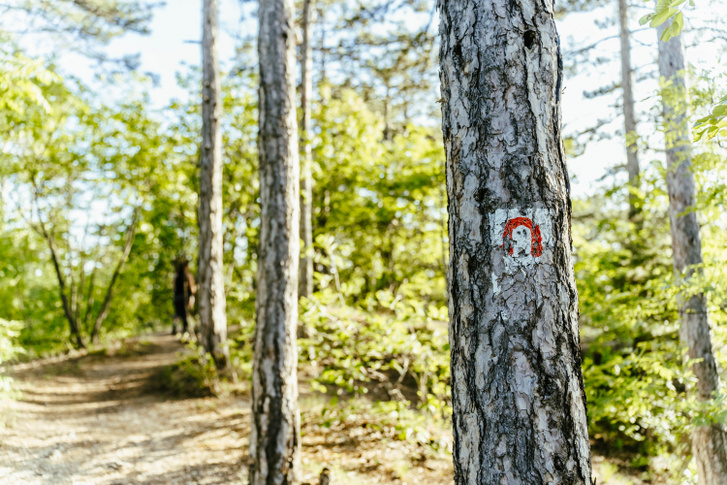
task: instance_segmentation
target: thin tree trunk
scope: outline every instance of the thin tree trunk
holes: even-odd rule
[[[72,340],[75,340],[75,343],[78,348],[85,348],[85,345],[81,336],[77,320],[75,319],[66,295],[66,286],[64,277],[63,277],[55,247],[54,238],[48,233],[47,233],[43,223],[41,221],[42,232],[49,246],[51,257],[59,284],[59,290],[65,315],[69,325]]]
[[[568,179],[561,139],[560,110],[562,63],[551,3],[524,3],[508,0],[440,0],[440,62],[444,140],[447,164],[450,258],[449,292],[455,483],[459,485],[507,485],[591,484],[590,456],[578,330],[578,303],[571,252],[571,211]]]
[[[297,297],[300,242],[299,237],[299,162],[295,102],[295,57],[294,8],[292,0],[260,0],[258,49],[260,66],[259,112],[259,154],[261,217],[253,365],[251,454],[250,485],[285,485],[298,483],[300,463],[300,420],[298,407],[296,330],[298,315]]]
[[[78,285],[77,285],[74,277],[74,273],[72,252],[72,248],[69,241],[68,245],[70,250],[68,252],[71,257],[69,257],[69,271],[70,293],[70,310],[73,317],[76,322],[78,322]],[[83,266],[81,263],[81,269]]]
[[[301,188],[301,217],[300,226],[303,249],[300,261],[300,273],[299,296],[310,297],[313,291],[313,241],[312,218],[313,211],[312,200],[312,177],[311,118],[312,82],[312,59],[311,26],[313,9],[312,0],[304,0],[303,7],[303,19],[302,23],[303,39],[301,50],[301,97],[302,113],[301,134],[300,138],[302,145]]]
[[[95,321],[91,336],[92,342],[98,345],[98,339],[101,328],[110,311],[113,293],[113,289],[120,273],[130,254],[136,232],[136,226],[138,214],[138,209],[135,209],[132,222],[127,229],[126,237],[121,257],[116,266],[106,291],[104,299],[100,310]]]
[[[637,135],[634,105],[633,84],[633,71],[631,67],[631,60],[630,33],[628,27],[628,8],[626,0],[618,0],[618,9],[620,29],[620,48],[624,122],[627,159],[628,184],[629,188],[629,219],[634,221],[639,212],[638,195],[634,192],[639,189],[640,173],[637,143],[633,140]]]
[[[383,136],[383,141],[388,142],[393,138],[389,122],[389,107],[390,99],[389,95],[390,91],[390,88],[387,81],[383,110],[384,125]]]
[[[325,85],[327,80],[326,59],[326,38],[325,7],[319,3],[317,11],[318,27],[320,34],[319,40],[320,58],[320,66],[319,70],[320,76],[320,83]],[[325,101],[321,98],[321,102]]]
[[[39,225],[38,232],[47,242],[51,254],[51,258],[57,278],[59,286],[59,292],[65,316],[68,322],[72,341],[75,340],[75,344],[77,348],[86,348],[79,329],[78,322],[75,318],[70,306],[66,292],[66,283],[61,268],[59,259],[56,251],[55,242],[52,234],[48,231],[40,213],[40,209],[38,206],[38,188],[35,183],[35,180],[32,180],[34,191],[34,200],[38,214]]]
[[[222,144],[220,127],[221,109],[219,72],[216,43],[218,19],[218,0],[203,0],[203,24],[202,57],[203,68],[202,111],[203,120],[200,171],[199,246],[198,268],[199,278],[199,315],[203,346],[212,356],[218,369],[229,369],[229,353],[227,339],[226,303],[224,287],[223,257],[222,194]]]
[[[83,319],[79,322],[87,332],[91,333],[90,320],[95,302],[94,296],[96,271],[97,271],[96,265],[95,263],[89,278],[89,282],[85,300],[86,301],[86,305],[84,314]]]
[[[694,178],[691,169],[691,142],[689,131],[687,109],[687,92],[684,74],[685,64],[681,36],[677,36],[667,42],[659,41],[659,71],[666,84],[662,90],[662,100],[665,130],[667,134],[666,156],[667,160],[667,186],[670,202],[669,209],[673,256],[673,269],[678,280],[688,281],[702,270],[694,266],[702,264],[701,242],[697,217],[694,207],[696,191]],[[706,299],[703,293],[680,297],[681,340],[688,346],[688,358],[701,360],[691,366],[697,381],[697,396],[700,401],[709,401],[720,388],[720,380],[712,348],[710,324]],[[700,485],[723,485],[727,483],[727,435],[724,425],[716,423],[697,427],[692,434],[693,453],[696,461]],[[659,38],[672,21],[668,21],[657,29]]]

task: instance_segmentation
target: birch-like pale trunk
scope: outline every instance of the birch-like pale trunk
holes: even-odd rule
[[[302,109],[301,132],[300,138],[302,147],[301,182],[301,207],[300,230],[303,247],[300,262],[299,296],[310,297],[313,291],[313,231],[312,226],[313,204],[312,184],[311,113],[312,89],[312,57],[311,28],[313,8],[311,0],[304,0],[303,7],[301,59],[301,105]]]
[[[206,351],[210,353],[219,369],[229,369],[229,353],[227,345],[227,327],[223,264],[222,185],[222,144],[220,126],[221,110],[219,69],[216,44],[218,19],[218,0],[203,0],[203,16],[202,60],[203,66],[202,106],[203,119],[200,170],[199,243],[198,271],[199,289],[199,319],[203,345]]]
[[[639,212],[638,197],[633,191],[639,189],[640,172],[637,143],[630,140],[637,136],[633,89],[633,83],[634,77],[631,62],[630,32],[628,26],[628,9],[627,0],[618,0],[618,13],[620,29],[620,47],[621,71],[623,98],[624,131],[627,159],[627,167],[629,191],[629,219],[634,220]]]
[[[300,420],[298,406],[296,333],[298,314],[297,306],[300,250],[299,227],[299,160],[296,117],[294,7],[292,0],[260,0],[258,50],[260,66],[259,111],[259,157],[261,216],[257,282],[256,317],[253,357],[252,414],[250,485],[286,485],[298,483],[300,463]]]
[[[678,281],[687,282],[702,270],[694,266],[702,265],[701,242],[697,215],[694,209],[696,193],[694,177],[692,172],[691,143],[688,123],[684,52],[680,35],[665,42],[658,40],[660,76],[665,84],[662,90],[662,104],[666,137],[667,183],[673,256],[673,269]],[[720,379],[712,348],[710,323],[705,295],[701,293],[680,297],[679,313],[681,323],[680,338],[688,348],[688,359],[700,359],[690,367],[697,379],[697,396],[700,401],[709,401],[720,389]],[[727,433],[723,424],[715,424],[696,427],[692,433],[692,450],[697,466],[699,485],[727,485]],[[667,21],[656,29],[659,38],[672,21]]]
[[[449,294],[455,477],[456,485],[591,485],[591,466],[578,330],[578,298],[573,273],[569,183],[561,137],[560,105],[562,63],[551,1],[535,2],[528,0],[440,0],[440,69],[444,138],[447,166],[450,256]]]

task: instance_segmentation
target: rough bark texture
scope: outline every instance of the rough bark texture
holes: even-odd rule
[[[203,24],[202,57],[203,69],[202,110],[203,122],[200,173],[199,242],[198,277],[199,283],[199,315],[202,343],[206,351],[212,355],[218,368],[227,368],[229,364],[229,354],[226,341],[227,337],[226,304],[224,286],[223,257],[222,194],[222,159],[221,134],[219,122],[221,116],[220,85],[216,43],[218,16],[217,0],[203,0]]]
[[[562,62],[551,2],[532,2],[528,0],[440,0],[441,68],[443,127],[447,166],[450,255],[449,290],[455,481],[459,485],[488,485],[591,484],[590,455],[578,333],[578,302],[571,256],[571,215],[568,178],[561,141],[560,104]]]
[[[300,453],[300,420],[297,402],[297,351],[296,347],[298,268],[300,254],[299,223],[299,166],[295,98],[295,62],[294,9],[292,0],[259,0],[259,41],[260,79],[259,104],[260,122],[259,147],[261,219],[257,282],[256,325],[254,344],[252,401],[253,423],[250,441],[251,452],[250,481],[252,485],[298,484]]]
[[[667,186],[670,203],[669,209],[673,255],[673,268],[678,280],[687,280],[700,270],[693,267],[702,263],[701,242],[696,212],[692,210],[695,202],[695,183],[691,168],[691,144],[686,106],[687,93],[684,75],[685,63],[681,36],[677,36],[667,42],[659,41],[659,72],[666,84],[663,90],[663,111],[667,140],[666,152],[667,164]],[[703,293],[681,298],[679,311],[681,323],[681,339],[688,347],[688,358],[702,360],[692,365],[692,369],[698,380],[697,387],[698,399],[704,401],[711,399],[714,393],[719,391],[720,380],[712,348],[710,327],[707,303]],[[696,461],[700,485],[727,485],[727,434],[723,425],[698,426],[692,433],[693,454]],[[657,29],[659,37],[671,22],[667,22]]]
[[[638,148],[636,142],[630,142],[631,138],[637,135],[636,130],[636,122],[634,106],[633,83],[633,71],[631,67],[631,60],[630,33],[628,27],[628,6],[626,0],[618,0],[618,9],[620,29],[620,49],[623,98],[623,108],[627,158],[627,167],[629,187],[635,189],[639,189],[640,171],[638,156]],[[629,218],[633,220],[639,212],[637,196],[631,191],[629,197]]]
[[[301,101],[302,109],[301,132],[300,138],[302,147],[301,186],[301,209],[300,228],[303,250],[300,261],[300,273],[299,296],[310,297],[313,291],[313,268],[312,193],[312,179],[311,122],[312,79],[312,48],[310,32],[313,11],[312,0],[304,0],[303,7],[301,59]]]

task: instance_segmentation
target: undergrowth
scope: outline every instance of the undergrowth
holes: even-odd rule
[[[192,350],[192,354],[181,357],[176,363],[162,367],[158,375],[153,381],[155,390],[180,398],[205,397],[220,395],[219,377],[213,361],[201,348],[192,343],[188,343],[188,347]]]

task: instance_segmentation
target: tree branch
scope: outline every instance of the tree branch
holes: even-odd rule
[[[49,232],[41,215],[38,201],[39,197],[39,190],[34,176],[32,176],[31,181],[33,188],[33,201],[35,205],[38,216],[39,226],[30,225],[46,240],[50,250],[52,262],[57,276],[62,304],[66,318],[70,325],[71,335],[76,341],[76,345],[80,348],[85,348],[85,345],[81,337],[76,320],[71,310],[66,293],[66,282],[62,273],[54,239],[52,233]]]
[[[93,342],[97,343],[100,329],[109,312],[113,293],[113,288],[123,267],[129,256],[132,247],[135,234],[139,210],[139,207],[135,207],[132,221],[126,232],[126,238],[123,249],[122,255],[113,273],[106,291],[105,297],[98,315],[95,321],[94,327],[91,336]]]

